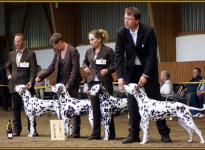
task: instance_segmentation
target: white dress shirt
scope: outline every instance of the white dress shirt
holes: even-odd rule
[[[16,50],[17,54],[16,55],[16,62],[18,68],[20,65],[20,61],[23,53],[25,49],[24,47],[22,51],[21,49],[21,53],[19,50]]]
[[[98,76],[97,78],[97,74],[96,76],[95,74],[94,81],[99,81]],[[94,55],[94,60],[96,60],[97,56],[97,54]]]
[[[136,47],[137,37],[139,26],[138,26],[136,30],[133,32],[130,28],[130,34],[132,35],[133,41]],[[138,57],[136,55],[135,61],[135,65],[141,65],[141,63]]]

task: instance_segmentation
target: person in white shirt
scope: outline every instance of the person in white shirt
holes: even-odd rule
[[[162,70],[160,74],[161,87],[160,88],[160,94],[164,97],[170,96],[174,94],[173,87],[173,85],[170,79],[170,73],[166,70]]]
[[[180,102],[186,104],[187,104],[187,98],[185,97],[183,97],[177,93],[174,93],[172,80],[171,82],[170,77],[170,73],[166,70],[162,70],[160,74],[160,93],[162,97],[162,100],[166,100],[171,101]]]

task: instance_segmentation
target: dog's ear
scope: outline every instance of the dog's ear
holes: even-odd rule
[[[57,90],[57,93],[60,93],[58,94],[62,93],[63,89],[62,85],[61,87],[60,85]]]
[[[136,90],[138,90],[139,89],[138,85],[135,85],[134,88]]]
[[[140,92],[140,86],[139,85],[135,85],[134,87],[135,91]]]
[[[20,93],[20,96],[23,96],[25,93],[25,87],[20,87],[19,93],[20,91],[19,95]]]
[[[96,91],[100,91],[98,90],[102,89],[103,86],[101,82],[100,84],[97,84],[92,87],[94,87],[93,90]]]

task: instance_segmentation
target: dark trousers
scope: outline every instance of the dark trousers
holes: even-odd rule
[[[13,119],[13,128],[14,132],[19,133],[21,133],[22,129],[21,116],[21,112],[22,100],[18,93],[11,93],[12,103]],[[30,123],[28,117],[27,118],[28,125],[28,129],[30,132]],[[34,126],[36,132],[36,121],[34,118]]]
[[[198,96],[196,92],[191,92],[187,94],[187,98],[189,103],[188,102],[188,106],[190,106],[198,108],[203,108],[204,99],[203,95]],[[198,113],[204,114],[204,111],[190,110],[193,116],[194,115]]]
[[[93,136],[100,137],[101,129],[101,117],[100,102],[99,98],[96,96],[90,96],[91,103],[93,111],[93,130],[91,136]],[[111,119],[110,128],[109,126],[110,133],[110,137],[115,137],[116,133],[115,132],[114,120],[114,116],[112,116]],[[102,83],[103,85],[111,95],[113,92],[113,87],[114,86],[110,85],[109,86],[103,83]],[[94,81],[89,83],[89,91],[91,87],[96,84],[100,84],[102,82],[98,82]]]
[[[72,122],[73,122],[72,126],[73,126],[72,132],[73,134],[77,134],[80,135],[80,130],[81,120],[80,116],[76,116],[78,115],[74,116]],[[68,89],[68,91],[71,97],[76,98],[78,98],[78,92],[79,86],[74,86],[76,87],[72,87],[72,89]]]
[[[139,138],[140,127],[140,123],[141,117],[140,117],[138,105],[136,100],[133,95],[128,94],[128,106],[129,118],[129,126],[130,124],[129,131],[129,135],[132,136],[138,136]],[[158,82],[152,81],[148,81],[148,82],[144,87],[147,94],[149,98],[154,98],[152,99],[160,100],[161,99],[159,87]],[[130,80],[129,79],[128,83],[138,83],[139,79],[143,72],[143,67],[141,66],[134,66],[134,68],[132,72]],[[159,133],[164,136],[168,136],[170,131],[166,124],[166,120],[158,120],[156,122]]]

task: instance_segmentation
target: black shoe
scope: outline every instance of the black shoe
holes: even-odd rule
[[[14,137],[19,136],[20,136],[20,133],[14,132],[13,135]]]
[[[162,135],[161,137],[161,141],[165,143],[169,143],[172,142],[171,138],[168,136],[170,135],[166,136]]]
[[[139,137],[135,137],[129,136],[128,137],[122,140],[122,144],[126,144],[136,142],[140,142],[140,138]]]
[[[39,136],[39,135],[36,130],[33,135],[35,137]]]
[[[91,136],[87,139],[90,140],[99,140],[100,138],[100,136]]]
[[[110,135],[108,139],[111,140],[115,140],[116,136],[115,135],[111,135],[111,137]]]
[[[80,135],[78,134],[72,134],[71,137],[74,138],[80,138]]]

